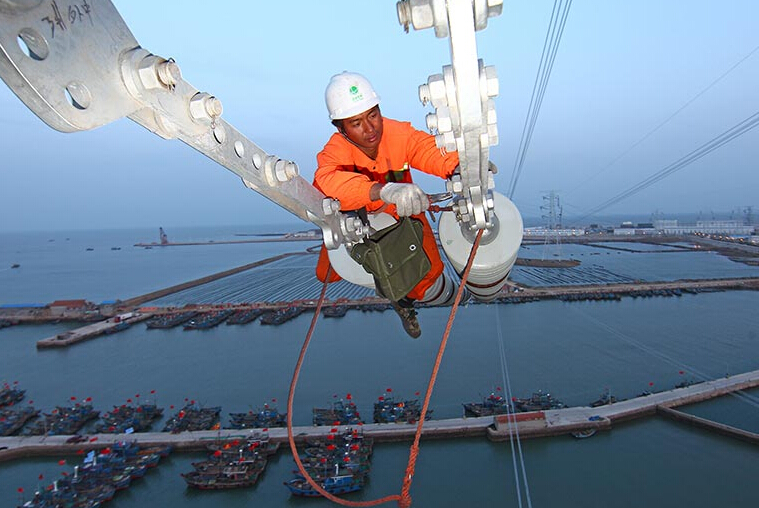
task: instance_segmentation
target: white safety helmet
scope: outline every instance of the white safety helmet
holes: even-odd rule
[[[370,83],[365,77],[357,73],[343,72],[332,77],[325,91],[325,101],[331,120],[346,119],[366,111],[379,104],[380,99]]]

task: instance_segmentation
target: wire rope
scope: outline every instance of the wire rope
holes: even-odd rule
[[[759,111],[758,111],[700,146],[679,159],[624,191],[593,208],[580,218],[575,220],[575,224],[581,223],[588,218],[609,207],[621,201],[642,191],[661,180],[698,160],[708,154],[748,132],[759,125]]]
[[[528,508],[532,508],[531,496],[524,459],[524,455],[519,434],[519,430],[514,411],[508,411],[507,418],[510,444],[511,444],[512,463],[514,468],[515,482],[519,508],[522,507],[520,480],[520,470],[521,472],[521,480],[524,484],[525,496]],[[496,316],[496,325],[500,359],[501,363],[501,371],[503,384],[506,390],[507,401],[509,406],[514,399],[513,392],[511,386],[507,360],[505,351],[504,340],[500,317],[497,307],[494,307]],[[521,470],[517,467],[516,460],[518,455]]]
[[[512,199],[525,162],[526,156],[540,111],[555,60],[571,6],[572,0],[565,3],[561,0],[555,0],[545,39],[540,61],[536,75],[529,105],[523,128],[508,190],[508,197]]]
[[[708,91],[759,50],[759,45],[758,45],[709,84],[647,133],[594,174],[580,183],[573,189],[568,192],[570,194],[583,187],[589,182],[608,169],[655,133]]]

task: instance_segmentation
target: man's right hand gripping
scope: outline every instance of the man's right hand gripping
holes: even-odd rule
[[[390,204],[395,204],[398,216],[408,216],[420,214],[427,210],[430,204],[426,193],[414,183],[399,183],[391,182],[383,185],[380,191],[379,197],[383,201]]]

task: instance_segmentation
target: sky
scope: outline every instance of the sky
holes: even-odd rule
[[[562,204],[567,223],[649,177],[759,111],[759,31],[759,3],[754,0],[594,0],[573,1],[537,121],[513,198],[524,217],[540,216],[544,196],[554,190]],[[188,83],[221,99],[224,118],[268,153],[297,162],[303,177],[312,180],[316,155],[333,132],[324,103],[324,89],[331,76],[346,69],[364,74],[380,94],[383,115],[425,128],[425,115],[433,110],[418,102],[418,86],[451,62],[447,39],[437,39],[432,30],[404,32],[397,20],[394,0],[365,1],[220,2],[117,0],[113,1],[140,45],[154,54],[175,59]],[[47,127],[5,86],[0,83],[0,231],[271,224],[301,221],[243,185],[238,177],[178,141],[165,141],[126,118],[89,132],[62,134]],[[499,171],[495,190],[507,193],[554,2],[547,0],[505,0],[502,16],[490,19],[487,29],[476,34],[480,58],[497,69],[501,90],[496,102],[500,143],[489,152]],[[757,127],[646,189],[605,209],[602,213],[670,216],[680,213],[726,213],[751,205],[759,211],[759,131]],[[428,193],[444,191],[443,181],[421,177],[417,180]]]

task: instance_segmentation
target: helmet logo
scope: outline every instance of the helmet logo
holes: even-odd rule
[[[358,86],[354,85],[349,88],[349,90],[351,97],[351,101],[354,102],[362,101],[364,97],[362,93],[360,93]]]

